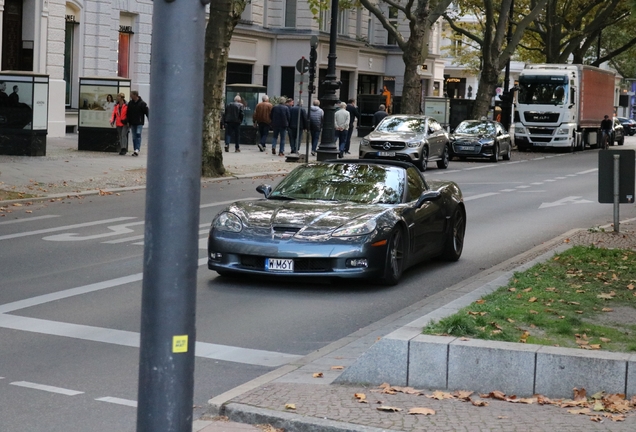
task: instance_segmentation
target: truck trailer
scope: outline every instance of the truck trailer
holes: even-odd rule
[[[613,116],[616,84],[614,72],[587,65],[565,64],[529,64],[520,72],[515,117],[515,143],[522,152],[535,148],[559,148],[567,151],[584,150],[586,146],[597,147],[600,139],[600,124],[605,115]]]

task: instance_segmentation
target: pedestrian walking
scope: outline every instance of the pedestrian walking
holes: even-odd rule
[[[300,106],[294,106],[292,101],[292,106],[290,110],[290,139],[291,153],[297,154],[300,146],[300,143],[303,131],[307,130],[307,113],[305,109]]]
[[[350,154],[350,145],[351,139],[354,129],[354,123],[357,119],[357,123],[359,126],[361,115],[358,109],[355,104],[355,99],[349,99],[346,108],[350,115],[350,120],[348,132],[345,149],[345,154]]]
[[[379,110],[374,113],[373,118],[373,126],[374,128],[389,114],[386,112],[386,108],[384,104],[379,105]]]
[[[240,132],[240,126],[244,117],[244,107],[241,101],[241,95],[236,95],[233,102],[226,105],[223,118],[225,125],[225,151],[228,152],[231,141],[234,140],[235,148],[235,152],[240,152],[240,146],[239,142]]]
[[[273,107],[271,113],[271,124],[273,132],[272,150],[272,154],[276,155],[276,147],[279,135],[280,137],[279,152],[279,156],[284,156],[285,137],[290,121],[290,111],[287,105],[287,101],[285,97],[281,97],[279,104]]]
[[[131,90],[131,99],[128,103],[127,113],[128,123],[132,133],[133,151],[132,156],[139,156],[142,136],[142,131],[144,124],[144,119],[148,117],[149,113],[148,107],[146,103],[139,95],[137,90]]]
[[[340,102],[340,108],[335,114],[335,135],[339,141],[339,158],[343,158],[346,146],[346,142],[348,134],[348,130],[350,121],[350,113],[346,109],[347,104],[344,102]]]
[[[256,145],[262,153],[266,147],[266,141],[269,133],[271,122],[271,113],[273,106],[269,101],[269,97],[266,95],[262,95],[262,101],[256,105],[255,111],[253,116],[253,120],[257,126],[260,138],[260,142]]]
[[[119,93],[116,97],[117,102],[113,109],[110,125],[116,127],[118,137],[119,155],[125,155],[128,150],[128,131],[127,112],[128,108],[125,99],[125,93]]]
[[[312,142],[312,146],[311,155],[315,156],[316,154],[318,143],[323,125],[324,117],[324,111],[320,107],[320,101],[316,98],[310,108],[309,119],[309,124]]]

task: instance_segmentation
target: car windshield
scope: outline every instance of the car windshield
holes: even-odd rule
[[[364,204],[394,204],[401,203],[404,195],[405,169],[398,167],[373,164],[343,163],[310,163],[296,168],[275,187],[268,199],[296,199],[338,201],[349,201]]]
[[[568,91],[567,77],[563,76],[522,76],[519,80],[519,87],[518,102],[522,104],[543,104],[562,105],[566,103]]]
[[[491,123],[475,121],[472,122],[464,121],[456,128],[455,133],[467,134],[476,135],[489,135],[495,133],[495,126]]]
[[[400,117],[387,117],[381,122],[375,130],[382,132],[407,132],[424,133],[426,130],[426,118]]]

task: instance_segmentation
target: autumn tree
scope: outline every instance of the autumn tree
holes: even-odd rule
[[[231,38],[234,30],[249,0],[215,0],[210,3],[210,18],[206,27],[205,42],[204,87],[204,103],[202,176],[207,177],[215,177],[223,175],[225,172],[220,141],[221,132],[220,121],[223,106],[225,78]]]
[[[466,0],[457,3],[457,7],[444,13],[444,17],[453,31],[466,37],[478,48],[481,59],[481,71],[478,90],[472,114],[472,118],[479,118],[486,115],[490,107],[490,102],[500,81],[500,75],[506,64],[512,57],[523,36],[526,29],[542,11],[548,0],[530,0],[530,4],[523,4],[511,11],[513,0]],[[473,27],[464,26],[460,23],[464,17],[472,17],[477,25]],[[508,38],[508,21],[511,14],[513,18],[510,38]]]
[[[636,36],[633,31],[632,8],[634,0],[572,0],[568,1],[548,0],[544,12],[538,15],[528,29],[526,36],[521,44],[523,57],[548,63],[583,63],[597,66],[630,49],[636,42]]]
[[[415,114],[420,113],[421,85],[421,79],[417,73],[417,65],[423,65],[429,54],[428,47],[432,27],[449,6],[452,0],[359,0],[360,4],[378,19],[382,26],[396,42],[402,53],[405,68],[401,107],[402,113]],[[390,9],[399,11],[399,17],[408,22],[409,31],[404,33],[400,32],[398,27],[394,25],[388,15]]]

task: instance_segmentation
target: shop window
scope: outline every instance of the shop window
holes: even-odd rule
[[[126,78],[130,77],[131,68],[130,67],[130,56],[131,52],[133,31],[132,30],[132,17],[126,17],[122,16],[120,20],[118,52],[117,76]]]

